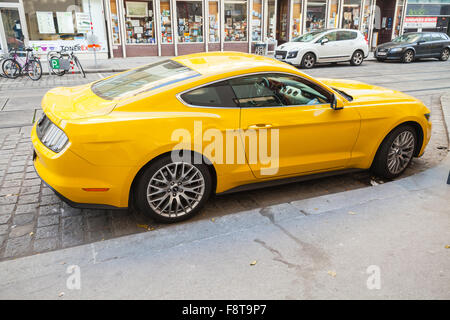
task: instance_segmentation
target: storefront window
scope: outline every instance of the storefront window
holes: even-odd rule
[[[301,0],[293,0],[293,4],[292,9],[293,9],[292,18],[293,19],[292,24],[292,38],[295,38],[301,35],[301,13],[302,5]]]
[[[359,29],[360,23],[359,19],[360,19],[361,0],[344,0],[343,13],[343,28],[350,29]]]
[[[247,41],[247,1],[229,1],[225,0],[224,6],[225,14],[225,24],[224,22],[225,30],[225,41]]]
[[[214,0],[215,1],[211,0],[209,2],[209,42],[214,43],[219,42],[220,40],[220,35],[219,12],[219,2]]]
[[[23,0],[24,11],[27,24],[30,42],[29,45],[33,47],[38,53],[43,53],[53,50],[59,50],[63,47],[68,50],[77,52],[90,50],[88,45],[95,45],[97,51],[107,52],[106,30],[104,20],[103,4],[102,0],[77,0],[55,1],[43,1]]]
[[[267,27],[266,35],[268,39],[275,39],[275,28],[276,24],[275,7],[275,0],[268,0],[270,1],[266,1],[267,9],[267,15],[266,19]]]
[[[155,37],[154,18],[154,10],[153,1],[124,1],[125,9],[125,22],[127,38],[127,44],[152,44],[156,43]]]
[[[203,42],[203,22],[202,5],[202,1],[176,1],[176,5],[178,25],[178,40],[180,43]]]
[[[338,5],[339,1],[337,0],[329,0],[329,5],[328,24],[328,28],[337,28],[339,23],[338,14]],[[369,1],[371,0],[367,0],[365,1]]]
[[[306,27],[306,32],[308,32],[323,29],[325,28],[326,6],[326,0],[314,0],[312,1],[308,1],[307,4]]]
[[[252,41],[261,41],[262,31],[262,0],[253,0],[253,9],[251,17],[252,31]]]
[[[111,28],[112,40],[114,45],[120,45],[119,21],[117,6],[117,4],[116,0],[110,0],[111,21]]]
[[[160,0],[161,26],[161,42],[169,44],[173,43],[173,39],[171,23],[171,19],[170,2],[169,0]]]
[[[392,37],[395,38],[400,35],[401,31],[400,29],[401,25],[401,23],[404,7],[404,0],[398,0],[397,3],[397,5],[395,13],[395,19],[394,17],[395,23]]]

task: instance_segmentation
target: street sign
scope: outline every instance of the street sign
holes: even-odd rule
[[[59,59],[51,59],[51,65],[52,69],[60,69],[60,63]]]

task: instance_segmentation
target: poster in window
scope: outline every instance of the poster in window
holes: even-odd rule
[[[73,23],[72,12],[56,12],[57,18],[58,32],[60,33],[64,33],[73,34],[74,32],[74,27]]]
[[[91,29],[91,24],[90,17],[89,13],[77,12],[76,11],[76,16],[77,32],[80,33],[86,33],[90,31]]]
[[[148,3],[146,2],[139,2],[127,1],[126,4],[127,17],[136,17],[138,18],[143,17],[147,17],[148,9]]]
[[[56,33],[53,17],[53,12],[47,12],[37,11],[36,14],[39,32],[39,33],[44,34],[52,34]]]

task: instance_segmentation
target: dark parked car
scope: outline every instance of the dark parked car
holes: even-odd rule
[[[394,39],[392,42],[385,43],[377,47],[374,54],[378,61],[391,60],[401,60],[402,62],[409,63],[419,58],[437,58],[443,61],[449,60],[450,52],[450,38],[446,33],[430,32],[418,32],[414,33],[407,33]]]

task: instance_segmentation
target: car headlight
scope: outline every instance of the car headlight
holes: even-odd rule
[[[296,58],[298,54],[298,51],[293,51],[288,53],[287,58]]]
[[[390,49],[390,52],[395,53],[395,52],[399,52],[403,51],[403,48],[394,48]]]
[[[57,126],[45,115],[39,120],[37,125],[36,130],[38,137],[43,144],[48,148],[56,153],[60,152],[66,145],[68,141],[67,135]]]

